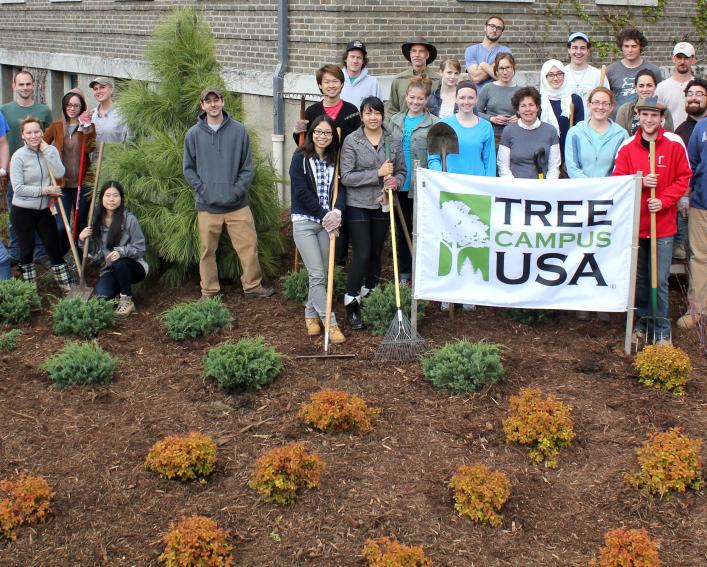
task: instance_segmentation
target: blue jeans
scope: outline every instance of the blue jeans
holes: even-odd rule
[[[655,329],[649,320],[640,321],[640,317],[653,317],[651,302],[651,293],[650,238],[640,238],[639,243],[636,284],[636,306],[639,319],[634,328],[645,331],[649,334],[655,334],[656,338],[669,338],[671,333],[668,316],[669,312],[669,280],[672,255],[673,237],[657,238],[657,305]]]
[[[76,200],[77,188],[63,188],[61,199],[70,225],[73,224],[74,211],[76,207]],[[78,234],[87,226],[88,212],[88,206],[86,196],[86,192],[82,191],[79,200],[79,213],[75,240],[78,240]],[[60,213],[56,217],[57,227],[62,241],[66,238],[66,233]],[[68,247],[68,242],[65,243]]]
[[[11,215],[8,215],[8,228],[9,240],[8,244],[10,256],[15,259],[19,259],[20,255],[19,244],[15,230],[10,219]],[[43,243],[38,233],[35,233],[35,244],[34,255],[35,259],[42,256],[46,256],[47,253]],[[12,207],[12,199],[14,195],[14,191],[8,177],[6,196],[7,211],[10,212]]]
[[[98,280],[95,287],[95,296],[110,299],[117,297],[119,293],[128,296],[132,296],[132,291],[131,286],[145,279],[146,275],[144,268],[139,262],[130,258],[120,258],[109,267],[103,271]]]
[[[7,250],[1,240],[0,243],[0,280],[6,280],[11,278],[10,257]]]

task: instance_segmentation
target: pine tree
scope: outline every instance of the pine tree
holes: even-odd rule
[[[167,287],[178,287],[193,273],[199,261],[199,238],[193,191],[182,175],[183,138],[200,113],[199,100],[202,89],[207,86],[220,87],[224,94],[226,111],[234,118],[242,121],[240,100],[226,89],[216,57],[213,36],[208,26],[193,7],[176,10],[155,27],[146,55],[157,83],[153,84],[135,80],[127,81],[116,96],[116,102],[131,133],[131,143],[111,147],[107,153],[105,167],[109,176],[120,181],[125,186],[127,207],[138,217],[148,244],[148,260],[153,270],[161,272],[160,282]],[[278,203],[276,189],[276,173],[257,147],[255,137],[250,135],[255,172],[253,184],[249,192],[249,202],[256,224],[260,265],[265,276],[276,274],[278,256],[284,252],[284,240],[280,233],[281,208]],[[216,255],[221,278],[237,279],[241,273],[241,266],[225,232]]]

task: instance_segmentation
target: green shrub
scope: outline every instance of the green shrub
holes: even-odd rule
[[[395,287],[393,283],[381,283],[367,296],[363,299],[362,314],[363,321],[367,328],[374,334],[382,335],[387,331],[390,324],[397,311],[395,297]],[[408,286],[401,286],[400,290],[402,311],[409,319],[411,315],[411,309],[412,289]],[[418,322],[424,315],[426,302],[418,300]]]
[[[431,382],[435,387],[466,392],[478,390],[487,384],[493,384],[502,376],[504,371],[501,360],[499,346],[481,341],[475,343],[469,342],[466,338],[444,346],[423,357],[421,362],[424,377]]]
[[[303,266],[296,272],[290,272],[281,278],[282,284],[282,294],[285,299],[302,303],[306,303],[308,296],[308,270]],[[346,276],[341,266],[336,266],[334,273],[334,297],[341,295],[346,291]]]
[[[74,384],[103,384],[109,382],[112,378],[117,359],[109,355],[95,341],[83,343],[70,342],[56,354],[45,361],[41,367],[49,376],[56,387],[62,388]]]
[[[203,358],[204,377],[215,379],[226,391],[235,391],[258,390],[273,382],[283,368],[282,355],[273,348],[265,345],[262,338],[251,339],[245,338],[236,343],[227,343],[210,349]]]
[[[55,335],[63,336],[72,335],[87,339],[96,337],[101,330],[113,324],[115,320],[114,303],[103,298],[90,298],[87,302],[78,297],[73,298],[62,298],[55,304],[52,315],[53,325],[53,331]]]
[[[230,324],[231,318],[228,310],[217,296],[202,301],[181,303],[174,306],[161,315],[169,337],[177,341],[182,341],[188,338],[194,338],[204,335],[208,335]]]
[[[7,332],[0,334],[0,351],[8,352],[12,351],[16,348],[18,339],[22,333],[22,331],[18,329],[14,329]]]
[[[33,285],[22,280],[11,278],[11,279],[0,281],[0,323],[15,324],[28,319],[32,310],[40,309],[40,300],[35,287]]]

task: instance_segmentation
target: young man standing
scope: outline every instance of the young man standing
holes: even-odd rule
[[[678,42],[673,49],[672,61],[674,65],[674,70],[671,76],[659,83],[656,90],[656,96],[663,102],[671,113],[675,125],[681,124],[687,117],[685,109],[685,85],[695,78],[692,74],[692,67],[695,61],[695,49],[689,42]]]
[[[224,112],[224,98],[219,88],[208,87],[202,91],[200,101],[201,108],[204,112],[186,134],[183,161],[183,172],[187,181],[195,190],[197,217],[201,243],[200,273],[202,297],[212,297],[220,292],[216,255],[217,248],[224,224],[242,266],[241,282],[246,297],[270,297],[275,291],[271,288],[263,287],[260,267],[257,255],[257,236],[253,217],[247,202],[247,195],[254,175],[249,138],[244,126]]]
[[[659,68],[645,60],[642,55],[648,44],[647,40],[642,32],[634,28],[629,28],[621,32],[617,37],[617,44],[623,55],[622,59],[608,66],[606,75],[615,97],[615,108],[612,119],[616,116],[616,112],[624,103],[634,100],[636,95],[635,80],[637,73],[643,69],[649,69],[653,71],[658,81],[662,81],[662,74]]]
[[[358,109],[363,99],[370,96],[374,96],[382,100],[383,96],[379,81],[367,72],[368,61],[366,47],[362,42],[356,40],[348,43],[343,56],[343,65],[344,83],[341,98],[352,104]]]
[[[391,86],[390,97],[385,106],[385,117],[390,118],[395,114],[408,108],[405,101],[407,88],[410,80],[413,76],[427,76],[432,82],[431,90],[434,91],[439,85],[442,76],[435,70],[427,67],[437,58],[437,48],[424,37],[419,36],[401,46],[404,57],[410,62],[411,66],[393,79]]]
[[[679,135],[687,147],[692,133],[698,122],[707,116],[707,80],[699,78],[697,78],[690,81],[685,88],[685,105],[686,119],[676,128],[675,133]]]
[[[119,110],[114,106],[112,98],[114,86],[113,80],[106,77],[96,77],[89,85],[93,92],[95,100],[99,103],[98,107],[93,111],[90,118],[96,130],[96,138],[97,142],[115,143],[126,142],[128,135],[128,131]]]
[[[0,111],[4,116],[9,127],[7,134],[7,143],[10,157],[24,145],[21,136],[20,122],[27,116],[34,116],[38,118],[44,130],[52,123],[52,116],[49,106],[34,101],[35,89],[34,76],[28,71],[20,71],[13,77],[12,86],[15,95],[14,100],[0,107]],[[12,262],[15,263],[19,257],[19,243],[12,223],[8,219],[9,237],[9,252]],[[47,266],[49,265],[44,246],[38,233],[35,237],[35,259],[46,258],[42,263]],[[6,203],[8,214],[12,207],[12,200],[14,193],[8,175],[7,182]],[[1,168],[8,170],[7,163]]]
[[[495,16],[491,16],[486,20],[484,32],[485,36],[482,42],[478,44],[474,44],[466,48],[465,53],[465,66],[470,78],[476,84],[479,89],[485,84],[494,80],[497,78],[494,72],[493,68],[496,57],[499,53],[511,53],[510,49],[507,47],[498,43],[505,29],[505,24],[502,18]]]
[[[595,87],[600,86],[609,87],[609,83],[605,76],[604,80],[604,84],[600,85],[601,72],[598,68],[591,66],[588,62],[591,50],[591,44],[588,36],[581,32],[574,32],[569,35],[567,39],[567,47],[570,59],[570,63],[566,65],[564,69],[565,75],[565,82],[571,94],[576,94],[582,98],[584,105],[584,115],[589,117],[589,108],[587,100],[588,95]]]
[[[613,175],[634,175],[639,171],[643,172],[639,234],[639,246],[636,285],[636,296],[637,320],[634,327],[634,337],[636,342],[643,340],[647,333],[658,342],[670,341],[671,332],[668,318],[669,296],[669,281],[673,240],[676,230],[676,205],[687,191],[691,173],[684,145],[678,136],[661,128],[661,122],[665,107],[656,97],[640,100],[636,106],[639,122],[639,128],[635,135],[625,140],[618,150]],[[654,326],[649,328],[646,322],[652,315],[650,296],[650,219],[651,213],[655,213],[657,228],[657,261],[658,283],[657,319]],[[650,173],[650,142],[655,142],[655,173]],[[655,189],[655,197],[651,199],[651,189]]]

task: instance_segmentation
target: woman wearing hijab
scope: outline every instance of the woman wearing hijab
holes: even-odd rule
[[[562,163],[564,164],[564,149],[566,136],[569,129],[584,119],[584,103],[579,95],[571,94],[565,79],[564,64],[558,60],[550,59],[543,64],[540,75],[540,83],[541,105],[540,120],[556,128],[559,137]]]

